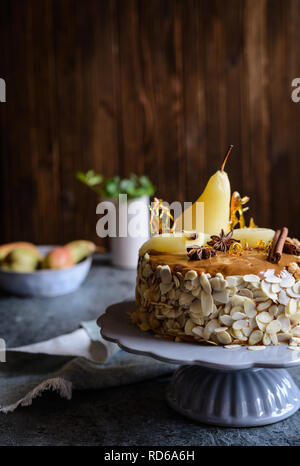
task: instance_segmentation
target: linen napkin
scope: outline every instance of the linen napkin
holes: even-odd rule
[[[177,366],[157,361],[151,358],[127,353],[123,351],[114,343],[108,342],[101,337],[99,328],[95,321],[82,322],[80,328],[69,334],[63,335],[40,343],[6,350],[6,362],[0,363],[0,412],[5,413],[13,411],[19,406],[30,406],[35,397],[41,396],[44,391],[51,390],[55,391],[62,397],[70,400],[72,396],[72,390],[97,389],[124,385],[141,381],[172,373]]]

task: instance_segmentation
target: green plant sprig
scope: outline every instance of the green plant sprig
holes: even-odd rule
[[[85,173],[80,171],[76,173],[76,178],[95,192],[102,198],[118,198],[119,194],[127,194],[129,200],[131,199],[138,198],[144,195],[151,196],[155,193],[155,187],[146,175],[138,177],[136,174],[131,174],[129,178],[120,179],[120,177],[116,176],[105,179],[102,175],[97,173],[93,170],[90,170]]]

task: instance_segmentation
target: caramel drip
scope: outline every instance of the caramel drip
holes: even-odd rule
[[[267,253],[255,249],[253,250],[245,251],[242,256],[231,256],[227,253],[217,252],[217,255],[208,259],[196,261],[192,261],[188,260],[187,254],[181,253],[161,253],[154,251],[150,251],[150,263],[153,269],[160,265],[168,265],[172,271],[178,271],[184,273],[189,270],[194,270],[200,275],[202,272],[209,273],[214,277],[218,272],[226,276],[251,274],[260,275],[268,269],[274,269],[275,274],[280,274],[281,271],[287,267],[293,262],[299,262],[300,259],[288,254],[283,253],[279,264],[274,264],[267,261]]]

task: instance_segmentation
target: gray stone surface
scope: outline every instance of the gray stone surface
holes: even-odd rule
[[[231,429],[200,425],[182,417],[168,407],[164,400],[168,379],[162,378],[128,386],[98,391],[75,392],[71,401],[61,400],[56,394],[48,393],[36,400],[31,407],[21,408],[8,415],[0,414],[0,445],[169,445],[300,445],[300,411],[285,421],[265,427],[246,429]],[[0,337],[5,339],[8,346],[23,345],[53,337],[74,330],[80,321],[98,317],[109,304],[134,296],[135,271],[123,270],[111,267],[103,259],[95,263],[86,281],[79,290],[67,296],[57,298],[29,299],[0,295],[1,328]],[[295,369],[290,371],[300,386],[300,369]]]

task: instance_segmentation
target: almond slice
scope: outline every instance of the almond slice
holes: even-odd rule
[[[255,345],[262,340],[263,336],[263,332],[260,330],[254,330],[251,334],[248,341],[250,345]]]
[[[256,283],[258,283],[260,280],[258,276],[253,274],[248,274],[243,277],[245,282]]]
[[[253,351],[257,351],[266,349],[265,348],[265,346],[248,346],[247,349]]]

